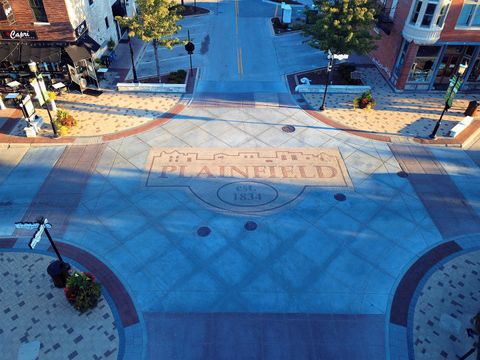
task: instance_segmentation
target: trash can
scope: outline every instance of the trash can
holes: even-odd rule
[[[479,105],[477,101],[473,100],[475,101],[470,101],[467,108],[464,113],[465,116],[470,116],[472,117],[476,115],[477,109]]]
[[[47,268],[47,272],[51,277],[55,287],[60,288],[65,288],[68,275],[68,270],[70,269],[70,265],[66,263],[57,260],[52,262],[51,262]]]

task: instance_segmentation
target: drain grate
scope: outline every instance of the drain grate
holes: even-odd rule
[[[398,173],[397,171],[397,176],[401,178],[407,178],[408,176],[408,174],[407,173],[403,171],[399,171]]]
[[[247,231],[253,231],[257,229],[257,223],[253,221],[247,221],[244,226]]]
[[[295,131],[295,127],[291,125],[287,125],[282,127],[282,131],[288,133],[293,133]]]
[[[197,234],[202,237],[206,237],[207,236],[211,233],[211,229],[208,227],[201,227],[197,230]]]
[[[338,193],[334,195],[335,200],[339,201],[341,202],[346,200],[346,196],[345,195],[341,193]]]

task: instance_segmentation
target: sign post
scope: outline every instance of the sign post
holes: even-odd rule
[[[194,44],[190,41],[190,34],[188,29],[188,41],[186,45],[185,43],[185,49],[189,55],[190,59],[190,75],[193,76],[192,59],[192,55],[195,48]]]
[[[70,265],[64,262],[48,230],[51,226],[46,218],[41,217],[37,222],[18,222],[14,224],[17,229],[37,230],[36,231],[30,240],[29,245],[30,249],[34,249],[36,245],[40,242],[43,233],[45,233],[51,245],[55,252],[58,259],[50,264],[47,269],[48,274],[51,276],[55,286],[63,289],[66,285],[66,280],[68,276],[68,270],[70,269]]]

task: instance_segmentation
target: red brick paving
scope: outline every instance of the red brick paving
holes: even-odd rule
[[[451,239],[458,236],[469,234],[480,233],[480,218],[468,202],[439,162],[438,162],[433,154],[426,147],[418,146],[389,144],[390,148],[401,167],[409,176],[408,177],[418,196],[427,210],[432,220],[440,232],[444,239]]]
[[[46,217],[53,226],[51,231],[54,236],[62,236],[68,224],[70,216],[77,207],[79,203],[84,189],[91,174],[94,170],[105,146],[106,145],[100,144],[99,145],[77,146],[71,146],[67,147],[45,180],[23,217],[22,221],[34,221],[40,217]],[[16,235],[21,234],[23,230],[17,230]]]
[[[58,249],[61,254],[74,260],[86,268],[96,276],[112,298],[120,315],[123,327],[126,327],[138,323],[138,315],[132,300],[126,289],[121,282],[111,270],[105,264],[89,253],[72,245],[60,242],[55,242]],[[53,248],[49,248],[49,251],[53,252]]]

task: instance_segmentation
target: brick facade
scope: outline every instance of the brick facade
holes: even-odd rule
[[[377,41],[377,49],[370,53],[370,57],[384,75],[390,79],[399,55],[401,45],[404,39],[402,33],[413,2],[412,0],[398,0],[393,18],[393,25],[390,36],[381,31],[381,39]],[[452,0],[439,41],[436,43],[448,43],[453,42],[467,44],[480,42],[480,30],[467,30],[455,29],[456,23],[462,9],[463,4],[463,0]],[[394,84],[397,89],[404,89],[411,68],[415,59],[419,46],[413,42],[408,47],[406,58],[398,74],[398,78]],[[389,0],[386,5],[387,9],[392,6],[392,0]]]
[[[35,25],[36,20],[28,0],[9,0],[13,10],[16,22],[12,25],[5,21],[0,21],[0,30],[26,30],[35,31],[39,41],[75,41],[74,30],[69,19],[64,1],[58,0],[43,0],[44,5],[48,20],[50,25]]]
[[[389,79],[393,71],[403,38],[402,33],[406,18],[409,12],[411,0],[399,0],[393,17],[393,27],[389,36],[382,31],[380,31],[381,39],[376,42],[378,48],[369,55],[382,72]],[[389,2],[387,6],[392,3]]]
[[[444,42],[452,42],[456,41],[461,42],[480,42],[480,30],[455,30],[456,23],[462,9],[463,4],[463,0],[452,0],[451,6],[439,41]]]

